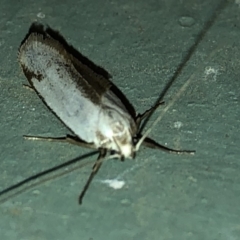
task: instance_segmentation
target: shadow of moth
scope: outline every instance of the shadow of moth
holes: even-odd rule
[[[101,166],[103,159],[110,158],[118,158],[122,160],[126,158],[133,158],[142,144],[151,148],[155,148],[176,153],[193,153],[193,151],[180,151],[167,148],[159,144],[147,137],[148,133],[142,136],[139,131],[142,120],[150,114],[157,108],[159,104],[148,110],[143,114],[132,116],[121,100],[111,89],[112,84],[109,80],[98,74],[94,73],[92,69],[85,65],[66,50],[61,43],[46,34],[31,33],[23,43],[20,48],[18,58],[21,67],[32,88],[34,89],[43,101],[67,127],[71,130],[74,135],[64,138],[65,141],[87,147],[99,150],[99,157],[94,165],[89,178],[82,192],[79,197],[79,203],[81,204],[83,197],[93,178]],[[43,139],[38,137],[27,137],[34,140]],[[51,137],[46,139],[53,140]]]

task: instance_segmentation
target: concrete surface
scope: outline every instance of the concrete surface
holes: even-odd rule
[[[0,155],[0,191],[35,174],[90,152],[86,149],[61,143],[27,141],[22,138],[24,134],[51,136],[64,136],[68,131],[39,99],[35,93],[23,87],[27,82],[17,63],[17,51],[31,24],[35,21],[48,25],[62,34],[68,42],[95,63],[103,67],[113,76],[112,80],[122,91],[139,112],[146,110],[161,96],[168,84],[172,82],[164,97],[166,105],[170,103],[183,84],[189,80],[190,84],[179,99],[168,111],[150,135],[155,140],[170,147],[197,150],[196,156],[178,156],[144,148],[138,152],[136,159],[123,162],[111,160],[106,162],[94,180],[84,199],[82,207],[77,204],[77,198],[91,170],[91,164],[54,180],[36,186],[6,200],[0,206],[0,240],[41,240],[45,239],[92,240],[146,239],[159,240],[235,240],[240,239],[240,137],[240,109],[239,105],[240,73],[240,1],[200,0],[193,1],[189,0],[177,1],[173,0],[149,1],[118,0],[104,1],[83,0],[77,1],[11,1],[1,0],[0,37],[0,112]],[[121,181],[126,184],[117,190],[108,184],[113,180]],[[97,156],[90,156],[85,162],[93,162]],[[161,109],[152,116],[150,123],[159,115]],[[6,198],[6,194],[2,194],[0,201]]]

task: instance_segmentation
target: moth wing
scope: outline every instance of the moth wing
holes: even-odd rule
[[[84,64],[73,56],[72,54],[71,56],[71,60],[73,65],[82,77],[89,83],[99,96],[101,96],[106,92],[109,90],[112,85],[112,83],[106,78],[99,74],[98,74],[91,69],[91,68]]]

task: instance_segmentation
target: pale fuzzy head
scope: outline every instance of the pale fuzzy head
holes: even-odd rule
[[[99,117],[100,121],[99,122],[99,131],[97,135],[97,146],[100,147],[116,151],[121,157],[128,158],[132,158],[134,155],[134,151],[135,147],[134,147],[132,138],[135,133],[136,126],[132,118],[128,115],[124,114],[124,116],[117,111],[112,109],[108,109],[100,113],[101,117]]]

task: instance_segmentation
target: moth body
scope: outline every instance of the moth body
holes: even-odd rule
[[[184,84],[176,94],[171,102],[156,119],[148,130],[142,135],[141,123],[144,119],[148,120],[151,115],[162,102],[158,101],[157,104],[142,114],[132,116],[121,100],[112,89],[112,83],[101,75],[95,72],[88,66],[83,63],[80,59],[76,58],[70,53],[68,44],[65,48],[59,41],[57,41],[46,33],[30,33],[20,48],[18,59],[24,73],[32,87],[43,101],[68,128],[75,134],[76,138],[67,137],[56,139],[87,147],[99,149],[99,155],[93,167],[90,175],[79,197],[80,204],[91,182],[103,163],[103,159],[118,157],[122,159],[127,158],[132,158],[139,149],[142,144],[148,147],[162,150],[170,153],[183,154],[181,153],[194,154],[196,151],[180,150],[175,150],[159,144],[147,136],[167,111],[182,94],[191,81],[191,78]],[[38,174],[32,177],[4,190],[0,194],[5,193],[39,176]],[[40,137],[30,137],[30,139],[43,139]],[[46,140],[57,140],[51,137]],[[111,153],[107,157],[107,151]]]
[[[120,157],[131,158],[134,153],[133,137],[136,133],[137,129],[135,122],[121,101],[111,90],[111,84],[105,78],[96,79],[96,76],[85,66],[65,50],[60,43],[48,36],[44,36],[40,34],[32,33],[22,45],[19,51],[19,61],[24,73],[32,86],[45,103],[73,133],[80,139],[87,143],[93,143],[96,149],[103,148],[110,150],[116,151]]]

